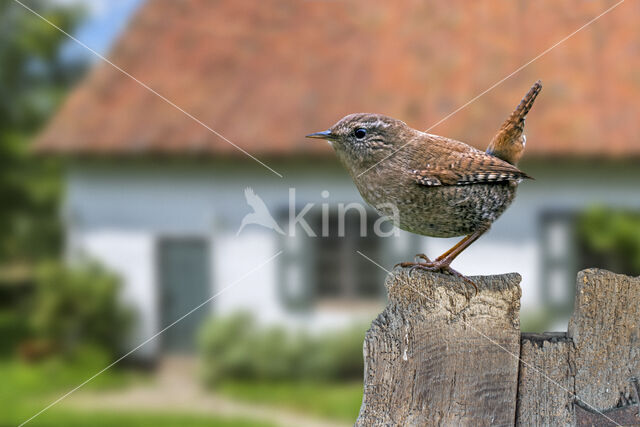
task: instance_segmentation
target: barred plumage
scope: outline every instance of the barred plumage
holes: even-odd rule
[[[412,129],[403,122],[383,115],[363,113],[346,116],[327,131],[308,136],[330,140],[340,160],[348,170],[362,196],[369,204],[394,221],[399,228],[418,234],[439,237],[451,237],[467,235],[460,243],[433,262],[424,257],[425,263],[402,263],[427,269],[444,269],[453,273],[449,265],[458,254],[484,233],[512,202],[518,185],[522,180],[530,177],[515,166],[524,149],[524,119],[541,88],[540,81],[536,83],[503,125],[485,153],[462,142]]]
[[[525,119],[542,87],[541,82],[537,80],[513,112],[505,121],[498,132],[491,141],[486,152],[515,166],[523,154],[526,142],[526,137],[523,133],[524,129]]]

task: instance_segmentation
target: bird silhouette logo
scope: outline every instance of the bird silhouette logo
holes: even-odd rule
[[[285,236],[285,233],[276,222],[263,200],[254,192],[252,188],[247,187],[244,192],[247,203],[254,211],[246,214],[242,220],[241,224],[236,236],[243,230],[245,226],[253,224],[259,225],[273,230]]]

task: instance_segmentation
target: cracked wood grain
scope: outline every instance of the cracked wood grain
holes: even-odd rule
[[[429,425],[640,425],[640,408],[632,377],[640,377],[640,279],[591,268],[578,273],[575,307],[567,332],[536,334],[519,332],[520,275],[514,274],[472,278],[480,290],[478,295],[468,299],[466,285],[458,279],[437,273],[416,272],[411,277],[405,269],[396,269],[387,277],[389,304],[373,323],[364,341],[365,379],[363,400],[356,426]]]
[[[416,271],[410,277],[406,269],[395,269],[385,281],[389,292],[389,304],[373,323],[365,338],[364,348],[365,362],[365,378],[363,402],[356,426],[404,425],[513,425],[515,420],[518,362],[520,339],[519,323],[520,291],[518,274],[476,277],[472,278],[479,288],[478,296],[467,299],[468,285],[456,278],[442,274]]]
[[[597,269],[589,269],[578,272],[574,315],[569,322],[568,335],[573,340],[575,347],[575,390],[578,397],[601,410],[624,406],[635,399],[635,391],[629,378],[640,376],[640,279]]]

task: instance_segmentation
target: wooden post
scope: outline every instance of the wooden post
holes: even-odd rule
[[[365,376],[363,402],[356,425],[613,425],[640,425],[640,391],[631,378],[640,376],[640,279],[592,269],[578,273],[575,310],[566,333],[520,334],[519,317],[520,277],[516,274],[472,278],[480,290],[477,296],[467,299],[468,286],[458,279],[441,274],[416,271],[411,277],[405,269],[397,269],[386,279],[390,303],[371,325],[364,342]]]
[[[541,424],[546,425],[640,425],[638,398],[631,377],[640,376],[640,278],[634,278],[597,269],[588,269],[578,273],[574,313],[569,323],[568,333],[539,335],[523,334],[518,399],[518,420],[521,425]]]
[[[577,278],[576,309],[569,324],[568,336],[572,338],[575,348],[575,386],[578,399],[600,408],[606,409],[625,405],[628,400],[636,396],[629,377],[640,376],[640,279],[612,273],[602,270],[591,269],[580,272]]]
[[[517,424],[522,426],[535,425],[573,425],[573,397],[574,385],[573,342],[563,333],[527,334],[522,334],[520,355],[521,359],[517,409]]]
[[[394,271],[386,280],[389,296],[389,304],[373,323],[366,335],[364,344],[365,376],[363,403],[356,426],[385,425],[513,425],[515,418],[518,360],[520,335],[519,330],[520,276],[516,274],[472,278],[480,290],[477,296],[467,299],[474,291],[461,280],[447,275],[417,271],[411,276],[405,268]]]

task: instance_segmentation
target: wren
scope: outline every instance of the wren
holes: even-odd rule
[[[381,214],[388,217],[401,229],[417,234],[435,237],[448,237],[465,236],[461,241],[433,261],[423,254],[416,255],[423,262],[405,262],[398,265],[415,269],[445,272],[461,278],[478,290],[472,281],[450,267],[451,262],[464,250],[488,230],[493,222],[504,212],[514,199],[517,186],[521,181],[530,177],[516,166],[524,150],[526,139],[523,132],[525,118],[542,87],[539,80],[532,87],[515,110],[505,121],[484,153],[462,142],[416,130],[399,120],[379,114],[359,113],[347,115],[326,131],[311,134],[306,137],[325,139],[332,145],[340,161],[346,168],[364,200]]]

